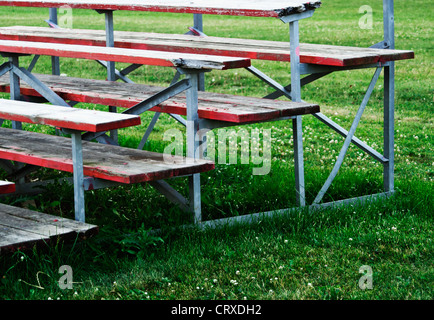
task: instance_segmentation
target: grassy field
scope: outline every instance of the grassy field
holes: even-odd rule
[[[392,198],[369,205],[314,212],[301,211],[249,226],[236,226],[222,230],[174,230],[167,228],[192,219],[173,206],[149,186],[140,185],[86,192],[87,221],[100,225],[100,234],[84,242],[60,243],[54,246],[0,256],[0,299],[126,299],[321,299],[432,299],[434,286],[433,249],[433,106],[433,18],[422,1],[396,0],[395,4],[396,48],[415,50],[416,59],[396,63],[396,193]],[[272,129],[272,171],[266,176],[252,176],[253,165],[216,165],[216,170],[202,175],[203,215],[206,220],[294,206],[292,144],[292,125],[286,121],[242,127],[249,130]],[[324,3],[311,19],[304,20],[300,26],[301,42],[367,47],[382,39],[382,1],[335,1]],[[359,70],[332,74],[303,88],[303,99],[320,105],[323,113],[348,129],[374,71]],[[311,117],[304,117],[304,140],[308,202],[312,201],[331,170],[344,139]],[[382,166],[352,146],[340,172],[324,201],[363,195],[382,191]],[[277,20],[250,18],[205,16],[205,31],[208,35],[277,40],[288,40],[288,27]],[[115,29],[183,34],[192,23],[192,15],[115,12]],[[272,91],[244,70],[208,73],[205,83],[209,91],[261,97]],[[18,198],[3,198],[3,202],[29,207],[39,211],[73,218],[72,187],[53,185],[42,195]],[[357,131],[357,136],[382,151],[382,75]],[[43,26],[48,10],[20,8],[0,8],[0,26],[21,25]],[[105,79],[105,71],[93,62],[74,59],[61,59],[61,71],[69,76]],[[169,68],[142,67],[130,75],[135,82],[168,85],[175,72]],[[73,28],[103,29],[104,17],[92,11],[73,10]],[[254,65],[282,83],[290,82],[289,64],[255,61]],[[164,131],[174,126],[174,120],[163,116],[145,149],[162,152],[168,142],[162,141]],[[143,126],[121,130],[121,145],[136,147],[153,114],[143,115]],[[59,289],[59,268],[62,264],[72,266],[75,283],[72,290]],[[367,3],[373,7],[373,29],[360,29],[358,8]],[[373,289],[361,290],[359,284],[361,266],[369,266],[373,272]],[[45,57],[37,65],[35,72],[50,73],[49,59]],[[36,173],[34,178],[60,176],[57,172],[47,170]],[[177,179],[175,186],[186,193],[186,179]],[[153,228],[164,228],[162,234],[152,236],[148,231]],[[26,125],[28,131],[42,128]],[[103,108],[95,105],[83,105],[87,108]],[[22,58],[22,65],[30,61]]]

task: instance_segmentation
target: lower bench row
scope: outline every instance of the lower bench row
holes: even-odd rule
[[[0,159],[5,160],[74,173],[74,184],[76,220],[84,222],[84,175],[107,181],[126,184],[156,181],[173,177],[199,173],[214,169],[214,163],[210,161],[172,156],[168,157],[162,154],[81,140],[82,131],[95,132],[120,128],[140,124],[139,116],[56,106],[43,104],[9,100],[0,100],[0,118],[31,123],[50,125],[62,128],[71,134],[72,138],[6,128],[0,128]]]
[[[145,151],[82,141],[77,152],[83,156],[78,171],[87,176],[118,183],[135,183],[157,181],[178,176],[192,175],[213,169],[215,165],[209,161],[172,157],[168,162],[164,155]],[[137,124],[138,116],[61,107],[20,101],[0,100],[0,119],[52,125],[71,130],[72,135],[78,136],[83,131],[97,132],[120,128]],[[199,93],[199,117],[206,119],[237,124],[267,121],[319,112],[319,105],[311,104],[269,100],[210,93]],[[13,161],[75,173],[74,152],[77,147],[71,146],[71,140],[77,144],[77,138],[70,139],[62,137],[11,129],[0,128],[0,159]],[[121,84],[112,82],[43,75],[38,75],[39,79],[64,99],[81,102],[87,102],[126,107],[130,107],[146,99],[162,89],[138,84]],[[186,104],[184,96],[179,96],[154,107],[153,111],[181,114],[186,115]],[[39,98],[37,91],[21,83],[21,94]],[[0,91],[9,92],[9,79],[3,76]],[[74,190],[83,188],[83,180],[74,180]],[[76,209],[76,219],[84,222],[84,214],[78,214]]]

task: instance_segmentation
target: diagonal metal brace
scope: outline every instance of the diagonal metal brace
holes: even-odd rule
[[[37,78],[26,69],[17,67],[13,64],[10,70],[34,89],[51,103],[55,105],[66,107],[72,107],[67,103],[59,96],[46,85]]]
[[[376,160],[384,164],[388,162],[388,159],[386,158],[380,153],[374,149],[358,138],[354,136],[351,141],[355,145]],[[333,121],[323,114],[319,112],[320,113],[312,114],[312,115],[335,131],[342,136],[345,137],[348,135],[348,131],[343,128],[338,124]]]
[[[123,113],[127,114],[131,114],[138,115],[167,100],[173,97],[192,87],[191,86],[189,79],[184,79],[162,90],[156,94],[140,103],[130,108],[123,112]]]
[[[9,62],[7,62],[3,63],[0,67],[0,77],[2,76],[11,70],[12,66],[13,65]]]
[[[358,110],[354,120],[349,131],[334,167],[328,178],[315,199],[313,205],[319,204],[325,194],[336,176],[342,164],[352,139],[353,139],[355,132],[365,109],[382,70],[382,67],[377,68],[368,88],[368,89]]]
[[[166,88],[149,98],[139,103],[123,112],[122,113],[126,114],[130,114],[139,115],[147,111],[155,106],[160,104],[170,98],[192,87],[188,79],[184,79]],[[99,132],[95,133],[87,132],[81,137],[86,140],[91,140],[96,138],[105,134],[105,132]]]
[[[189,201],[176,190],[163,180],[155,180],[157,181],[153,181],[149,182],[149,184],[161,193],[166,196],[166,198],[172,202],[177,205],[185,212],[191,212],[191,210],[189,206]]]
[[[288,99],[292,99],[291,96],[291,92],[289,91],[283,86],[265,74],[263,72],[252,66],[245,68],[246,69],[260,79],[265,82],[276,90],[282,95],[286,96]]]

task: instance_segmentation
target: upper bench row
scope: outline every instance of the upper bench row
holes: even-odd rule
[[[290,46],[289,42],[243,39],[235,38],[211,37],[174,34],[163,34],[139,32],[114,31],[115,47],[174,52],[192,54],[199,54],[225,56],[264,60],[290,62]],[[414,52],[407,50],[398,50],[367,48],[314,44],[300,43],[300,63],[340,67],[352,67],[414,58]],[[106,31],[102,30],[74,29],[59,29],[43,27],[12,26],[0,28],[0,40],[18,40],[51,43],[76,44],[98,46],[106,46]]]

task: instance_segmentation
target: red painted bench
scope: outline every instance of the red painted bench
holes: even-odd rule
[[[15,183],[7,181],[0,181],[0,194],[13,193],[14,193],[16,189],[15,188]]]
[[[272,41],[216,37],[204,37],[189,35],[148,33],[138,32],[114,31],[115,47],[126,48],[212,55],[239,57],[262,60],[290,62],[289,42]],[[300,63],[340,67],[352,67],[405,59],[414,59],[414,51],[367,48],[300,43]],[[7,40],[13,40],[32,41],[48,43],[58,43],[100,46],[106,46],[106,35],[104,30],[70,29],[14,26],[0,28],[0,39]]]
[[[237,0],[237,2],[226,0],[221,0],[217,3],[213,0],[187,1],[178,0],[174,1],[134,0],[65,0],[0,0],[0,6],[44,7],[48,8],[66,6],[73,8],[100,10],[117,10],[140,11],[207,14],[230,15],[236,15],[262,17],[275,17],[275,18],[316,9],[320,6],[321,1],[301,0],[294,0],[274,1],[270,4],[262,1]]]
[[[220,126],[220,124],[200,122],[198,108],[199,102],[197,96],[198,72],[210,70],[222,70],[234,68],[242,68],[250,66],[250,59],[244,58],[213,56],[215,55],[186,54],[173,52],[168,52],[81,45],[5,40],[0,40],[0,53],[9,58],[9,64],[3,65],[3,74],[9,70],[16,76],[21,78],[45,98],[54,104],[64,105],[67,103],[36,77],[23,68],[19,69],[17,55],[45,55],[61,57],[78,58],[138,64],[145,64],[166,67],[176,67],[178,71],[186,74],[186,78],[167,88],[171,98],[184,90],[186,95],[184,111],[187,115],[187,155],[192,158],[196,157],[199,143],[195,136],[200,128],[207,129]],[[264,121],[298,116],[320,111],[318,105],[299,102],[280,102],[242,97],[221,95],[212,97],[213,101],[227,109],[235,109],[236,119],[228,119],[223,116],[226,121],[251,122]],[[195,221],[200,221],[200,177],[199,172],[186,172],[190,177],[190,208],[195,214]],[[152,102],[151,108],[169,99],[167,92],[163,93],[160,92],[151,98]],[[165,194],[172,198],[185,207],[185,201],[169,189]],[[11,91],[15,100],[20,93],[17,89],[21,86],[17,81]],[[84,221],[84,213],[75,213],[79,220]],[[160,97],[161,93],[161,102],[153,104],[156,96]],[[134,110],[137,114],[144,111],[140,108]],[[208,108],[209,114],[219,114]],[[178,86],[187,86],[187,82],[189,86],[178,90]],[[203,170],[210,170],[209,163]],[[148,99],[139,103],[147,104]],[[146,133],[140,145],[145,141]],[[113,97],[113,91],[109,92]],[[82,205],[79,207],[84,207],[84,200]],[[167,189],[164,185],[162,189]]]
[[[68,130],[72,135],[72,139],[33,132],[4,128],[0,128],[0,159],[9,160],[74,173],[74,186],[76,213],[76,220],[84,222],[84,175],[119,183],[134,183],[147,182],[212,170],[215,166],[211,161],[187,159],[180,157],[172,158],[170,162],[166,161],[164,155],[150,152],[91,142],[81,142],[81,131],[95,132],[126,127],[139,124],[140,120],[139,116],[56,106],[18,101],[0,99],[0,118],[17,121],[61,127]]]
[[[51,55],[55,56],[123,62],[138,64],[179,67],[186,69],[200,70],[241,68],[250,66],[250,58],[222,57],[213,55],[187,54],[172,52],[153,51],[137,49],[111,48],[99,46],[76,45],[59,43],[47,43],[24,41],[0,40],[0,52],[19,54]],[[319,108],[317,104],[294,102],[274,101],[255,98],[217,94],[201,92],[199,96],[199,117],[206,119],[235,123],[247,123],[264,121],[319,112]],[[129,107],[142,101],[162,89],[141,85],[126,85],[100,81],[51,76],[38,75],[41,81],[45,83],[54,91],[66,99],[81,102],[89,102],[114,106]],[[163,103],[153,109],[155,111],[185,115],[187,109],[185,98],[181,97]],[[22,93],[27,95],[36,96],[40,95],[29,86],[22,85]],[[3,91],[8,91],[9,78],[4,77],[1,87]]]
[[[130,49],[118,48],[97,47],[80,45],[21,41],[0,40],[0,52],[19,54],[24,55],[28,54],[35,55],[42,55],[55,56],[69,58],[76,58],[96,60],[110,61],[169,67],[178,67],[187,69],[206,70],[222,70],[236,68],[241,68],[250,66],[250,59],[190,54],[185,54],[173,52],[150,51]]]
[[[199,92],[198,111],[199,118],[239,124],[254,123],[282,118],[319,112],[319,106],[315,104],[301,103],[295,103],[290,101],[272,100],[206,92]],[[35,74],[41,81],[65,100],[114,106],[124,108],[130,108],[162,90],[162,87],[152,86],[141,84],[125,83],[48,75]],[[150,109],[150,111],[182,115],[186,115],[187,109],[185,95],[180,94]],[[41,96],[38,92],[23,82],[21,86],[21,94],[29,96]],[[4,75],[0,80],[0,92],[9,92],[9,75]]]

